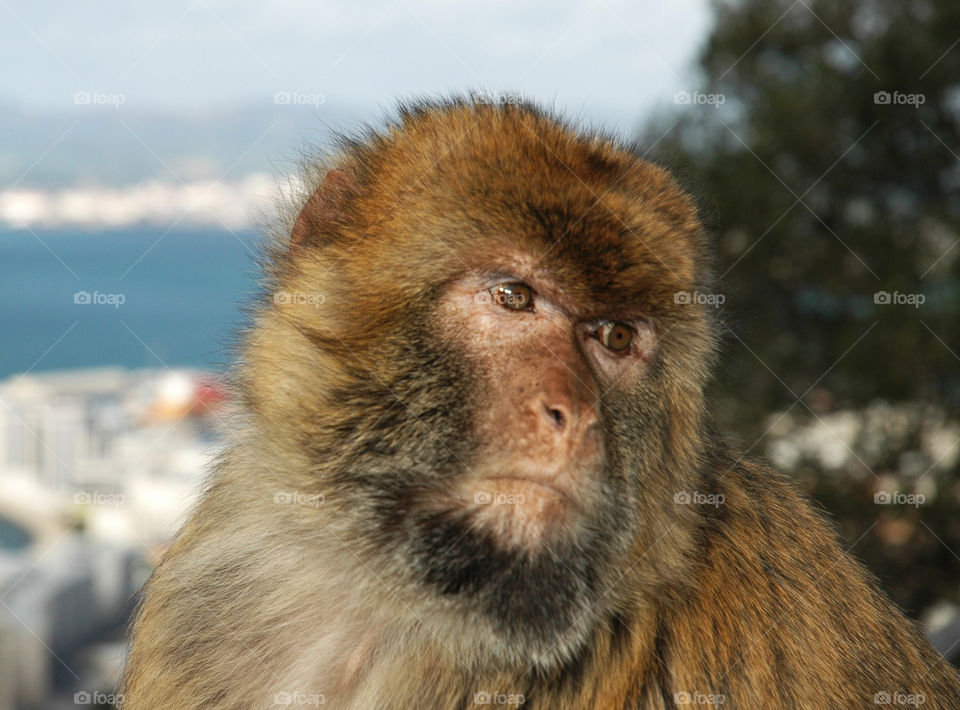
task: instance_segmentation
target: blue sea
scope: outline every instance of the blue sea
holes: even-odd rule
[[[235,234],[225,230],[174,229],[139,227],[113,230],[0,230],[0,379],[29,370],[33,372],[110,365],[132,368],[189,366],[220,370],[230,360],[229,344],[238,327],[245,322],[243,305],[250,302],[256,290],[258,234],[245,232]]]

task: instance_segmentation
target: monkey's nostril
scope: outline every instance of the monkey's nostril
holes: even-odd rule
[[[557,408],[553,408],[545,404],[544,407],[548,418],[551,419],[558,429],[563,429],[566,423],[566,417],[562,410]]]

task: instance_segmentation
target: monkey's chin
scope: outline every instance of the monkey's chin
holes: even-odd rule
[[[470,508],[474,524],[491,535],[501,545],[508,548],[524,548],[532,551],[541,549],[543,544],[562,536],[571,529],[579,512],[573,498],[567,490],[555,481],[545,477],[504,474],[480,479],[467,487],[467,504]]]

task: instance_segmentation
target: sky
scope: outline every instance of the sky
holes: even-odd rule
[[[241,103],[273,102],[276,92],[287,92],[303,101],[350,108],[389,107],[396,98],[478,89],[494,92],[516,91],[578,115],[630,130],[656,106],[671,104],[674,92],[696,88],[693,62],[711,21],[707,0],[600,0],[592,3],[551,0],[487,0],[470,3],[441,0],[279,1],[270,3],[178,0],[160,3],[99,2],[0,0],[0,101],[39,111],[73,110],[75,93],[85,92],[103,97],[120,96],[127,107],[195,113]]]

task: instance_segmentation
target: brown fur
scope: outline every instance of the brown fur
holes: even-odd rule
[[[641,161],[616,141],[577,131],[536,108],[456,101],[408,107],[388,130],[343,143],[338,155],[307,167],[307,190],[274,242],[266,287],[268,300],[256,313],[237,368],[237,394],[243,408],[232,440],[195,511],[145,589],[122,691],[129,709],[259,708],[288,703],[343,708],[472,708],[482,692],[529,709],[683,708],[684,693],[725,708],[870,708],[880,693],[923,694],[923,708],[960,708],[960,684],[955,673],[878,589],[793,485],[768,468],[738,459],[712,430],[703,397],[714,353],[714,325],[707,307],[675,303],[676,292],[710,291],[707,256],[695,207],[664,169]],[[523,268],[544,281],[557,303],[582,318],[650,318],[657,335],[616,382],[596,373],[604,457],[602,468],[578,473],[588,525],[571,524],[561,561],[506,555],[501,566],[482,566],[500,553],[482,534],[453,540],[457,516],[436,502],[478,459],[477,441],[498,429],[482,414],[503,398],[510,371],[483,357],[489,338],[455,328],[457,309],[442,310],[444,290],[465,272]],[[724,496],[720,505],[677,505],[673,497],[684,490]],[[277,505],[278,491],[323,497],[301,505]],[[273,301],[276,293],[323,295],[323,303]],[[514,589],[502,569],[521,575],[542,569]],[[507,429],[496,447],[508,451],[519,434]],[[536,378],[537,353],[517,360]],[[541,609],[555,610],[535,626],[524,623]],[[486,587],[477,570],[501,581]]]

